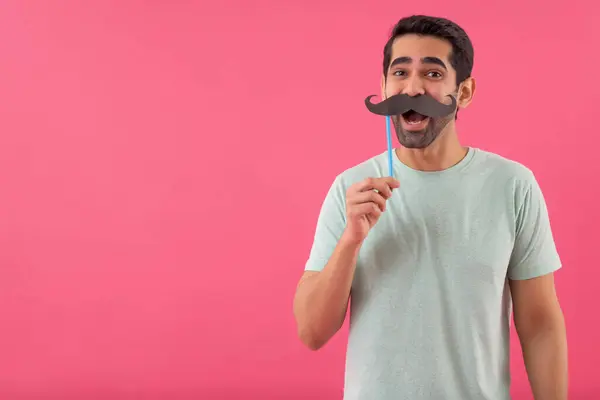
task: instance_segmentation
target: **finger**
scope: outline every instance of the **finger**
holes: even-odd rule
[[[377,204],[372,202],[368,202],[366,203],[362,203],[353,205],[349,209],[349,217],[358,217],[362,216],[369,215],[375,218],[378,218],[382,212]]]
[[[388,197],[391,197],[392,190],[393,190],[399,187],[400,185],[399,181],[393,178],[389,177],[385,178],[376,178],[374,183],[375,189],[381,192],[384,191],[388,194]]]
[[[392,193],[393,183],[389,185],[387,178],[368,178],[358,184],[356,188],[357,191],[361,192],[363,191],[376,190],[382,194],[386,198],[391,197]]]
[[[381,194],[374,191],[368,191],[364,192],[360,192],[348,197],[348,201],[349,205],[361,204],[371,202],[377,204],[382,211],[386,210],[385,209],[386,203],[386,198]]]
[[[378,219],[381,215],[384,210],[380,209],[381,208],[377,205],[373,203],[363,203],[369,205],[371,205],[370,210],[367,214],[369,216],[374,219]]]
[[[379,186],[376,178],[367,178],[362,181],[359,182],[354,185],[353,186],[353,192],[363,192],[367,191],[376,190],[378,186]]]
[[[389,187],[393,189],[401,187],[400,186],[400,182],[396,179],[392,177],[386,177],[382,179],[387,183],[387,184]]]

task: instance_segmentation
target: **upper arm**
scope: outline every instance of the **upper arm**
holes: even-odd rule
[[[515,198],[517,210],[515,228],[515,240],[508,268],[508,278],[512,280],[521,280],[539,277],[558,270],[561,266],[561,261],[556,248],[550,223],[549,214],[543,194],[534,176],[530,173],[516,188]]]
[[[561,267],[561,261],[555,245],[551,228],[549,215],[545,200],[541,190],[532,173],[521,184],[517,189],[516,196],[518,209],[516,224],[515,241],[508,269],[509,282],[513,304],[515,325],[520,335],[526,335],[530,332],[535,332],[539,326],[544,326],[550,321],[557,321],[556,317],[562,316],[556,294],[554,280],[554,272]]]
[[[515,327],[521,340],[527,339],[535,336],[539,331],[555,327],[557,323],[563,323],[562,311],[556,293],[553,272],[542,276],[525,280],[515,280],[509,281],[511,295],[513,303]]]
[[[558,305],[553,273],[549,273],[542,276],[530,279],[522,280],[510,280],[509,282],[515,317],[516,320],[522,317],[529,319],[536,319],[545,317],[548,313],[553,312]]]
[[[338,176],[331,186],[322,204],[316,225],[313,241],[309,256],[305,265],[305,271],[321,271],[325,266],[329,260],[341,237],[346,225],[345,212],[345,190],[341,182],[341,178]]]

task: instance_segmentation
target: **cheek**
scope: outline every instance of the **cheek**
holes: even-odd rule
[[[398,94],[402,92],[402,85],[401,85],[396,81],[392,78],[388,77],[388,79],[386,83],[384,88],[382,88],[382,93],[386,98]]]
[[[443,101],[444,95],[445,94],[443,90],[439,87],[433,86],[433,85],[425,89],[427,94],[431,96],[438,101]]]

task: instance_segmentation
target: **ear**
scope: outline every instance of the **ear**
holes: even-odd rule
[[[470,77],[463,81],[460,86],[458,92],[458,97],[457,99],[458,107],[462,108],[466,108],[471,102],[474,96],[476,88],[476,83],[474,78]]]

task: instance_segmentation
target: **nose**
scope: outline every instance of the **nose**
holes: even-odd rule
[[[421,81],[418,77],[413,76],[405,80],[405,85],[404,89],[402,93],[412,97],[425,94],[425,91]]]

